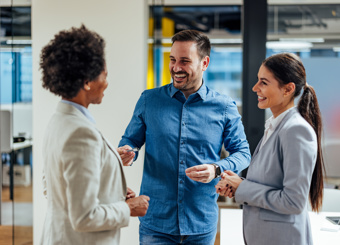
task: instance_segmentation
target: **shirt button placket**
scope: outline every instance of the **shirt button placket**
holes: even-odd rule
[[[180,138],[180,142],[179,163],[178,193],[178,209],[179,227],[180,231],[184,231],[185,227],[185,220],[183,219],[184,215],[184,206],[183,202],[184,194],[184,183],[185,183],[184,179],[186,178],[185,171],[186,165],[185,167],[186,156],[187,151],[186,153],[187,144],[186,146],[187,128],[186,120],[187,116],[187,106],[183,104],[182,112],[181,125]]]

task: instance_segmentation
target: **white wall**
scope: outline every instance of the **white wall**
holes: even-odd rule
[[[38,244],[40,239],[46,210],[46,202],[42,194],[42,139],[46,125],[54,110],[59,99],[41,87],[41,73],[39,69],[39,57],[41,49],[59,31],[74,26],[79,27],[81,23],[103,36],[106,41],[106,55],[109,86],[105,93],[105,96],[101,105],[91,105],[90,110],[95,118],[98,127],[113,145],[117,145],[131,117],[135,104],[141,93],[145,88],[146,81],[147,45],[147,2],[140,0],[71,0],[32,0],[32,29],[33,63],[33,138],[34,142],[33,153],[33,218],[34,244]],[[128,185],[138,193],[139,191],[142,173],[143,153],[132,168],[125,168]],[[137,218],[131,218],[129,227],[122,229],[121,244],[125,245],[138,244],[138,228],[139,222]]]

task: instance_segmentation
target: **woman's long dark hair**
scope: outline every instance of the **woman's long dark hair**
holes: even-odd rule
[[[323,157],[321,144],[322,122],[320,109],[314,88],[307,84],[305,69],[299,57],[290,53],[279,53],[281,54],[276,54],[265,59],[262,64],[271,71],[280,84],[282,86],[291,82],[295,84],[296,90],[295,88],[294,98],[300,95],[301,90],[304,89],[302,94],[298,103],[298,111],[302,116],[313,128],[317,137],[317,155],[316,164],[313,172],[309,195],[309,199],[313,211],[319,211],[322,205],[323,189],[323,174],[325,170]]]

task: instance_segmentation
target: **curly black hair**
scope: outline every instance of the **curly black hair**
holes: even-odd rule
[[[60,31],[42,50],[40,58],[40,68],[42,72],[43,87],[53,93],[66,99],[70,99],[75,97],[86,82],[95,80],[105,68],[105,56],[104,52],[105,42],[103,38],[98,34],[89,30],[83,25],[79,28],[74,27],[69,30]]]

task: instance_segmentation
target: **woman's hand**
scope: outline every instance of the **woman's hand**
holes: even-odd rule
[[[128,199],[136,197],[136,193],[131,189],[128,187],[127,186],[127,191],[126,200],[128,200]]]
[[[137,217],[135,216],[139,216],[141,217],[145,215],[149,206],[149,202],[150,198],[148,196],[142,195],[137,197],[136,197],[126,200],[126,202],[128,205],[130,209],[130,216]]]
[[[225,171],[221,175],[221,179],[215,187],[217,193],[223,196],[226,196],[230,198],[234,196],[237,189],[242,180],[238,175],[233,172],[229,170]]]
[[[229,186],[228,181],[222,177],[226,174],[224,173],[222,173],[221,176],[222,179],[219,181],[215,187],[216,188],[216,192],[221,195],[224,196],[231,197],[229,198],[233,197],[234,192],[233,194],[232,186]]]

